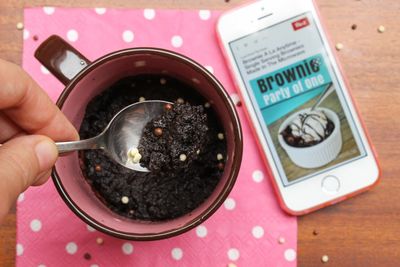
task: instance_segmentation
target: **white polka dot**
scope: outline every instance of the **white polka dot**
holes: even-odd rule
[[[45,74],[49,74],[50,73],[48,69],[42,65],[41,66],[40,68],[42,73]]]
[[[210,73],[214,73],[214,70],[212,66],[205,66],[205,67]]]
[[[171,42],[172,46],[177,48],[182,46],[183,42],[183,40],[181,36],[177,35],[176,35],[172,37]]]
[[[23,254],[24,250],[23,246],[22,245],[18,243],[16,246],[16,254],[17,256],[21,256]]]
[[[198,226],[196,229],[196,233],[198,237],[203,238],[207,236],[208,231],[206,227],[202,225]]]
[[[23,32],[23,39],[26,40],[29,38],[30,34],[30,32],[26,29],[24,29]]]
[[[224,207],[228,210],[233,210],[235,208],[236,204],[235,200],[232,198],[227,198],[224,203]]]
[[[36,267],[46,267],[46,265],[42,264],[41,264]]]
[[[22,193],[18,196],[17,200],[18,202],[22,202],[25,198],[25,197],[24,193]]]
[[[33,232],[37,232],[41,230],[42,226],[42,224],[40,220],[36,219],[35,219],[31,221],[30,226],[30,227]]]
[[[66,245],[66,249],[67,253],[72,255],[76,253],[78,249],[78,245],[77,247],[76,243],[72,242],[70,242]]]
[[[201,10],[200,9],[199,14],[200,19],[204,20],[208,20],[210,18],[211,14],[210,10]]]
[[[263,237],[264,233],[264,229],[260,226],[256,226],[254,227],[253,227],[252,231],[252,235],[256,238],[258,239],[262,237]]]
[[[259,183],[264,179],[264,175],[262,171],[258,170],[255,170],[252,174],[253,181],[257,183]]]
[[[287,261],[291,261],[290,262],[295,260],[296,258],[296,251],[293,249],[287,249],[286,251],[285,249],[284,256]]]
[[[96,264],[92,264],[92,265],[89,266],[91,267],[98,267],[100,266]]]
[[[122,250],[124,254],[128,255],[132,254],[134,249],[132,244],[128,243],[124,243],[122,246]]]
[[[229,260],[234,261],[238,260],[240,256],[240,253],[238,249],[234,248],[230,248],[227,253]]]
[[[50,15],[54,13],[55,12],[55,8],[53,7],[43,7],[43,10],[45,14]]]
[[[76,30],[72,29],[68,31],[67,34],[67,39],[72,42],[73,42],[77,41],[79,36],[78,37],[78,32]]]
[[[95,232],[96,230],[92,227],[89,225],[86,226],[88,231],[91,232]]]
[[[100,15],[101,15],[105,14],[107,10],[105,9],[107,8],[95,8],[95,12]]]
[[[230,95],[231,98],[234,104],[237,105],[240,101],[240,97],[236,94],[234,93]]]
[[[125,30],[122,35],[123,40],[128,43],[132,42],[134,39],[134,34],[133,32],[129,30]]]
[[[172,258],[176,260],[181,260],[183,256],[183,252],[181,248],[173,248],[171,252]]]
[[[144,9],[144,16],[147,20],[151,20],[154,19],[155,15],[155,10],[153,9]]]

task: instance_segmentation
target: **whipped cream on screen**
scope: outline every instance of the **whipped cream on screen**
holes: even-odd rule
[[[302,138],[306,143],[313,142],[318,142],[324,139],[328,134],[327,130],[328,120],[324,112],[319,110],[315,110],[305,113],[301,113],[291,122],[290,127],[292,131],[292,135],[296,137]]]

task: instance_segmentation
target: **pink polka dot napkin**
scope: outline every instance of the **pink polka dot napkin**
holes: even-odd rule
[[[93,267],[116,266],[219,266],[223,267],[230,266],[296,266],[296,240],[297,228],[296,219],[283,213],[279,207],[273,192],[248,123],[243,113],[243,107],[237,107],[241,119],[244,135],[244,157],[240,173],[235,187],[224,204],[211,218],[195,229],[179,236],[166,240],[147,242],[134,242],[122,240],[107,236],[87,226],[71,212],[58,195],[51,180],[44,186],[30,189],[19,196],[17,214],[17,267],[40,266],[89,266]],[[215,24],[220,12],[204,10],[196,11],[161,10],[130,10],[98,8],[94,9],[71,9],[46,7],[25,9],[23,66],[55,101],[63,89],[63,85],[46,70],[33,56],[35,50],[44,39],[53,34],[58,34],[67,40],[89,59],[93,60],[112,51],[130,47],[145,46],[153,46],[173,50],[188,56],[202,64],[220,80],[235,101],[238,97],[215,39]],[[95,240],[105,242],[99,245]]]

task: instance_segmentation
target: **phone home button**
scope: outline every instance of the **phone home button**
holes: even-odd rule
[[[326,176],[322,181],[322,190],[327,193],[330,194],[334,194],[338,192],[340,188],[340,182],[338,178],[334,176]]]

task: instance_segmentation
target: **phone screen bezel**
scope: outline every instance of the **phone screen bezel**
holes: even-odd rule
[[[253,33],[300,14],[308,12],[311,12],[320,33],[328,55],[331,61],[332,66],[349,107],[350,114],[359,133],[361,141],[365,149],[366,156],[346,164],[326,173],[326,172],[295,184],[285,187],[282,182],[276,167],[269,161],[270,168],[280,195],[285,205],[291,210],[304,210],[344,196],[376,183],[379,175],[379,171],[375,157],[358,115],[339,65],[334,54],[322,25],[318,14],[312,0],[284,0],[276,1],[268,0],[266,1],[259,1],[232,11],[222,16],[219,21],[217,27],[217,32],[228,62],[234,75],[237,85],[240,90],[242,96],[246,107],[250,107],[252,102],[247,92],[244,82],[240,77],[240,73],[235,63],[235,61],[229,47],[229,43],[242,37]],[[332,175],[340,178],[341,184],[341,190],[336,194],[330,196],[321,191],[321,179],[328,175]],[[271,149],[263,138],[263,132],[261,128],[257,123],[258,119],[254,111],[248,109],[249,116],[253,122],[253,125],[258,136],[260,145],[267,159],[272,159]],[[260,21],[257,17],[262,17],[265,13],[271,14]],[[285,8],[290,4],[291,9]],[[354,173],[354,169],[358,170],[358,173]]]

